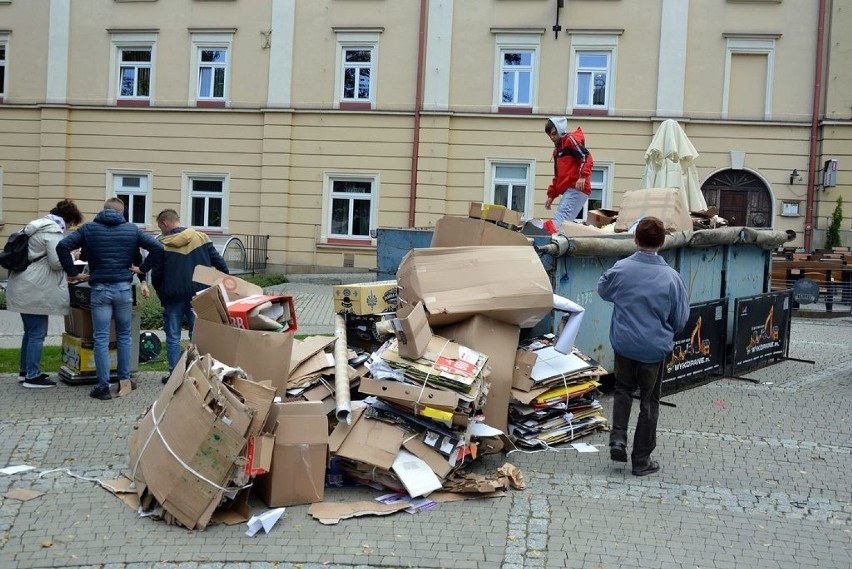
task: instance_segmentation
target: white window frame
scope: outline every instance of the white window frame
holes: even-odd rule
[[[236,30],[205,31],[191,31],[191,38],[189,92],[188,105],[197,106],[199,102],[207,102],[224,103],[225,107],[230,107],[230,87],[232,64],[232,55],[233,37]],[[223,97],[202,97],[200,93],[200,75],[202,67],[224,67],[225,72],[224,87]],[[201,53],[205,50],[226,50],[226,61],[222,64],[205,63],[201,61]]]
[[[500,107],[513,107],[521,109],[530,108],[533,113],[537,112],[538,104],[538,87],[540,71],[541,36],[545,30],[537,30],[532,32],[495,33],[495,62],[493,92],[492,111],[496,111]],[[503,82],[503,53],[532,52],[532,60],[530,68],[530,104],[516,103],[506,103],[502,102]]]
[[[612,188],[614,177],[614,164],[611,162],[603,162],[595,161],[592,171],[603,171],[603,187],[601,188],[601,208],[611,209],[612,205]],[[587,199],[581,213],[577,218],[587,222],[589,207],[589,202]],[[591,190],[597,189],[593,182]]]
[[[575,109],[593,111],[604,111],[608,114],[614,114],[614,107],[616,87],[618,52],[618,36],[622,33],[609,31],[605,33],[581,32],[569,32],[571,39],[569,66],[569,90],[570,96],[566,110],[569,115]],[[576,104],[578,84],[577,77],[578,72],[579,54],[587,52],[606,53],[609,57],[609,62],[607,75],[606,104],[602,106],[587,105],[581,106]]]
[[[8,92],[8,74],[9,48],[9,32],[0,31],[0,46],[4,48],[4,54],[3,59],[0,59],[0,80],[1,78],[0,85],[2,85],[2,89],[0,89],[0,100],[4,100]]]
[[[1,229],[4,222],[2,217],[3,215],[4,190],[3,177],[4,170],[2,165],[0,165],[0,227]]]
[[[220,181],[222,184],[222,218],[220,226],[202,225],[193,225],[195,228],[208,233],[228,233],[229,221],[229,213],[230,175],[227,173],[215,172],[184,172],[182,175],[182,197],[181,201],[185,215],[181,215],[182,221],[189,226],[193,222],[192,200],[196,195],[192,188],[193,181],[198,180],[209,180]],[[218,194],[204,195],[199,197],[217,197]]]
[[[761,36],[751,35],[747,36],[732,34],[725,34],[726,42],[725,69],[722,99],[722,110],[721,115],[723,119],[728,119],[732,58],[733,54],[755,54],[767,56],[767,63],[764,108],[764,120],[772,120],[772,107],[774,76],[775,40],[781,36],[773,35]]]
[[[371,109],[375,107],[378,79],[377,73],[379,60],[379,36],[384,29],[380,28],[367,30],[363,29],[356,31],[349,29],[333,28],[336,34],[337,44],[334,105],[338,110],[342,104],[358,103],[369,104]],[[371,54],[369,67],[370,71],[370,92],[368,98],[345,98],[343,92],[344,86],[345,62],[344,53],[349,49],[356,50],[369,50]]]
[[[332,240],[359,242],[366,244],[375,245],[374,231],[377,227],[380,192],[380,176],[378,172],[323,172],[323,189],[321,233],[323,241],[328,242]],[[370,220],[369,224],[370,230],[367,237],[355,236],[345,236],[331,233],[332,229],[332,189],[334,181],[356,181],[369,182],[372,186],[370,210]]]
[[[119,193],[123,193],[131,195],[145,195],[145,214],[143,223],[135,223],[141,228],[147,230],[151,225],[153,217],[152,206],[152,181],[153,173],[149,170],[135,170],[112,169],[107,170],[106,199],[117,197]],[[118,187],[119,180],[124,177],[137,177],[145,180],[145,188],[136,190],[130,188]],[[133,205],[131,201],[127,204],[128,210],[128,219],[132,221],[132,213]]]
[[[110,31],[111,37],[110,65],[108,102],[115,105],[118,100],[127,101],[146,101],[153,106],[155,99],[154,95],[156,91],[156,70],[157,52],[156,47],[157,31],[149,31],[131,32],[125,31]],[[121,51],[126,50],[142,50],[147,49],[151,50],[149,97],[131,97],[121,96],[119,84],[121,80]]]
[[[533,217],[534,204],[535,198],[535,159],[499,158],[486,158],[485,163],[485,168],[486,176],[483,194],[483,201],[486,203],[495,203],[495,196],[494,187],[497,180],[496,171],[498,166],[521,166],[527,168],[527,180],[526,178],[527,189],[525,197],[524,210],[521,212],[524,219],[529,219]]]

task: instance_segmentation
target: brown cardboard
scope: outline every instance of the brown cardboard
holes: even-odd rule
[[[428,324],[426,313],[421,301],[412,306],[405,306],[397,311],[397,317],[392,320],[398,342],[398,353],[405,358],[415,360],[424,354],[432,337],[432,331]]]
[[[227,389],[217,389],[215,397],[209,385],[218,381],[214,378],[208,378],[204,369],[210,366],[197,359],[188,367],[184,378],[173,377],[163,388],[158,398],[132,435],[130,443],[130,464],[134,465],[134,480],[141,503],[150,502],[150,495],[178,522],[189,529],[206,527],[214,511],[221,501],[234,464],[246,445],[245,431],[251,423],[252,410],[231,396]],[[184,369],[180,363],[176,369]]]
[[[361,414],[336,452],[337,455],[380,468],[384,470],[390,470],[394,460],[400,449],[403,441],[409,435],[406,431],[397,426],[369,418]]]
[[[451,216],[445,216],[436,223],[430,247],[484,246],[529,246],[529,240],[522,234],[479,219]]]
[[[279,507],[319,502],[323,501],[326,466],[328,458],[328,424],[327,417],[320,402],[288,402],[275,405],[272,413],[276,414],[275,444],[270,472],[256,479],[255,486],[262,500],[270,507]]]
[[[683,231],[691,231],[693,226],[688,207],[682,191],[677,188],[650,188],[628,191],[624,194],[615,228],[616,231],[627,231],[635,222],[643,217],[652,216],[660,218],[668,232]]]
[[[396,311],[398,302],[397,283],[393,280],[384,281],[334,285],[332,289],[335,313],[341,313],[345,312],[358,315],[378,314]]]
[[[485,247],[415,248],[403,258],[397,272],[401,300],[410,305],[422,300],[429,314],[428,321],[434,327],[456,323],[477,314],[482,314],[507,323],[525,327],[535,326],[552,309],[553,293],[549,278],[535,250],[530,246],[521,247],[503,246]]]
[[[391,514],[408,508],[411,505],[407,503],[387,504],[380,503],[373,501],[360,501],[358,502],[336,503],[324,503],[313,504],[310,508],[308,512],[312,517],[324,525],[335,525],[342,519],[369,515],[382,516]]]
[[[515,358],[514,370],[512,378],[512,388],[527,392],[534,388],[534,384],[530,377],[531,372],[537,361],[538,357],[535,352],[524,350],[517,350]]]
[[[254,295],[262,295],[263,291],[262,287],[246,281],[237,277],[220,272],[214,268],[200,265],[195,267],[193,274],[193,281],[210,286],[221,284],[228,297],[226,300],[234,300]]]
[[[376,379],[371,377],[362,377],[358,390],[361,394],[374,395],[378,397],[411,403],[415,403],[448,409],[454,409],[462,402],[457,392],[447,389],[438,389],[410,384],[405,384],[397,381]]]
[[[231,325],[241,329],[264,330],[277,330],[283,327],[288,332],[295,332],[297,328],[295,309],[293,297],[289,295],[254,295],[227,302],[227,308]],[[281,314],[276,318],[270,317],[277,314]]]
[[[91,309],[72,307],[68,315],[64,316],[65,324],[65,332],[83,339],[93,339],[93,327]],[[110,334],[109,341],[112,342],[116,341],[115,330],[115,321],[111,319],[110,326]]]
[[[61,355],[63,364],[73,371],[80,372],[96,372],[94,357],[94,340],[91,338],[82,338],[66,333],[62,334],[62,348]],[[112,341],[108,343],[110,366],[110,370],[117,370],[117,347],[116,342]]]
[[[197,319],[194,327],[193,340],[201,354],[208,353],[227,365],[241,368],[256,381],[269,381],[280,395],[284,392],[289,374],[293,334],[265,331],[243,330],[226,325],[206,320]]]
[[[198,293],[191,301],[192,308],[196,314],[197,319],[210,321],[222,324],[229,325],[230,321],[226,304],[227,300],[225,290],[220,286],[212,286]]]
[[[233,386],[243,397],[245,403],[256,411],[252,419],[248,434],[250,436],[256,436],[260,434],[265,423],[276,394],[275,389],[267,385],[253,381],[237,378],[231,382]]]
[[[589,226],[571,221],[566,221],[561,224],[558,232],[568,237],[613,237],[613,232],[603,230],[593,226]]]
[[[246,455],[247,463],[247,472],[248,476],[255,476],[269,472],[271,468],[273,451],[275,442],[274,435],[267,434],[250,438],[248,442]]]
[[[442,328],[438,331],[439,335],[453,340],[462,345],[487,355],[491,372],[486,380],[490,386],[483,410],[487,424],[508,434],[508,407],[513,379],[515,358],[521,329],[516,325],[504,323],[482,315],[477,315],[449,327]]]
[[[403,443],[403,447],[410,452],[428,464],[434,473],[443,480],[450,472],[452,468],[447,459],[438,452],[424,443],[420,437],[410,437]]]
[[[521,213],[496,204],[487,204],[479,202],[471,202],[469,208],[469,217],[484,220],[515,226],[521,226]]]
[[[595,209],[593,210],[589,210],[587,214],[587,224],[600,228],[613,223],[617,218],[619,214],[618,210],[604,209]]]

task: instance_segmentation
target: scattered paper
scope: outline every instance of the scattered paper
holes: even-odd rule
[[[24,502],[44,495],[44,492],[37,491],[28,489],[16,488],[2,495],[9,499],[18,500]]]
[[[130,380],[125,379],[121,379],[119,382],[119,387],[117,393],[118,397],[123,397],[130,394],[132,391],[132,384]]]
[[[0,473],[8,475],[20,473],[35,469],[35,466],[23,465],[18,465],[16,466],[11,466],[0,469]]]
[[[551,377],[561,375],[567,375],[590,367],[588,363],[573,353],[567,355],[560,353],[553,347],[548,347],[535,352],[538,357],[537,361],[530,374],[532,381],[542,381]]]
[[[587,443],[581,442],[579,443],[572,443],[572,447],[576,450],[581,453],[590,453],[599,452],[598,448],[593,445]]]
[[[478,437],[498,437],[504,434],[498,429],[481,422],[474,422],[469,425],[468,434]]]
[[[410,514],[414,514],[421,511],[430,510],[437,506],[437,502],[428,498],[412,498],[408,495],[404,493],[390,493],[378,497],[374,500],[381,503],[394,505],[401,504],[406,504],[409,506],[404,510]]]
[[[309,509],[309,514],[321,523],[325,525],[333,525],[338,523],[342,519],[370,515],[388,515],[408,508],[407,504],[403,503],[395,504],[377,504],[373,502],[365,501],[345,503],[328,503],[324,502],[312,504]]]
[[[262,528],[267,535],[286,510],[282,507],[280,508],[271,509],[257,516],[252,516],[247,523],[248,529],[245,536],[252,537]]]

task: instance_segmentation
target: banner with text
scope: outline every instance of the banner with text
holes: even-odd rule
[[[680,382],[697,379],[712,374],[724,374],[726,339],[727,299],[722,299],[691,305],[689,319],[684,329],[674,337],[673,351],[665,361],[663,373],[663,385],[667,388],[675,386]]]
[[[746,371],[764,367],[786,357],[788,348],[792,301],[792,290],[784,290],[735,299],[731,367],[731,375],[738,375]]]

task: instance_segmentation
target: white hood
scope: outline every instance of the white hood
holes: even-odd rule
[[[568,131],[567,132],[568,123],[567,118],[563,117],[550,117],[549,120],[553,123],[560,138],[566,135]]]

